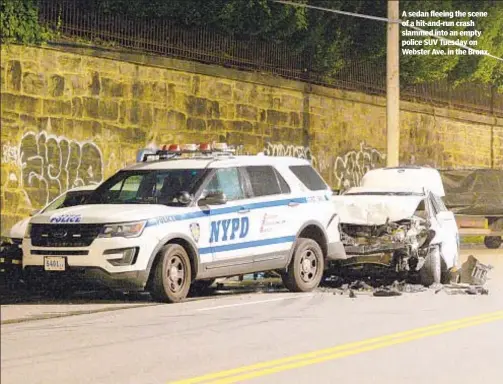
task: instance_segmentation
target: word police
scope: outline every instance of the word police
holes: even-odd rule
[[[50,221],[52,223],[77,223],[81,222],[81,215],[69,214],[63,214],[65,215],[56,216],[51,218]]]
[[[239,238],[243,238],[247,236],[249,229],[249,217],[243,217],[241,218],[237,218],[214,221],[211,222],[211,228],[210,243],[222,241],[233,240],[239,235]]]

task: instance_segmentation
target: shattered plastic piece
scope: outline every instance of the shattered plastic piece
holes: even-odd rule
[[[349,297],[352,298],[356,298],[356,295],[353,290],[350,289],[349,292]]]
[[[486,283],[488,273],[493,267],[490,265],[485,265],[481,263],[472,255],[470,255],[467,260],[462,266],[460,272],[460,282],[465,283],[478,285],[482,285]]]
[[[402,293],[398,291],[394,290],[382,289],[377,289],[373,294],[373,296],[380,297],[402,296]]]

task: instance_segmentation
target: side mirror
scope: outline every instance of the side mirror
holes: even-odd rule
[[[191,203],[193,199],[191,195],[186,191],[180,191],[182,192],[178,193],[176,197],[178,201],[179,202],[186,205],[187,204]]]
[[[227,203],[227,198],[225,194],[221,191],[216,191],[218,192],[213,192],[209,193],[204,197],[198,201],[198,205],[222,205]]]
[[[32,210],[29,214],[29,216],[34,216],[40,213],[40,210]]]

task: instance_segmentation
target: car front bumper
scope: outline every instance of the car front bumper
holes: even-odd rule
[[[95,283],[113,288],[123,288],[127,290],[139,290],[144,289],[148,281],[149,267],[149,261],[155,251],[156,241],[150,237],[139,237],[137,238],[96,238],[89,247],[38,247],[32,245],[31,239],[27,238],[23,240],[23,279],[27,281],[47,281],[51,280],[72,281],[76,283],[86,282]],[[46,257],[55,257],[64,262],[64,270],[52,271],[45,270],[44,261]],[[136,249],[135,254],[131,261],[125,264],[116,265],[116,260],[120,259],[123,250]]]

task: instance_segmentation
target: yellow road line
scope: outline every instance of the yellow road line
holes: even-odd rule
[[[209,382],[216,384],[231,383],[309,365],[344,357],[368,351],[427,337],[498,320],[503,320],[503,311],[495,312],[447,322],[406,331],[341,345],[334,347],[261,363],[251,365],[173,382],[171,384],[191,384]]]

